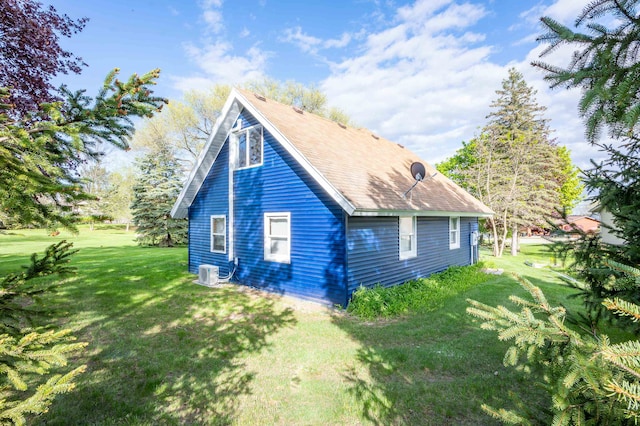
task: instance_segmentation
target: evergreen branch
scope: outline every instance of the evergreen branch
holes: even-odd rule
[[[636,411],[640,408],[640,386],[637,382],[633,383],[625,381],[619,383],[615,381],[611,381],[610,383],[606,385],[606,389],[613,393],[627,403],[627,407],[629,410]]]
[[[26,414],[36,414],[45,412],[56,395],[69,392],[75,388],[73,381],[77,376],[86,371],[86,365],[83,365],[63,375],[55,375],[48,379],[46,383],[38,387],[33,395],[14,404],[8,403],[4,399],[0,401],[0,419],[11,421],[14,425],[25,425],[27,421]]]
[[[602,303],[608,310],[619,316],[624,317],[629,317],[634,322],[638,322],[640,319],[640,306],[630,302],[617,298],[612,299],[606,298]]]
[[[483,411],[484,411],[492,417],[503,422],[507,424],[518,425],[532,425],[532,423],[527,419],[520,416],[516,413],[514,411],[502,409],[496,409],[486,404],[482,404],[481,407]]]

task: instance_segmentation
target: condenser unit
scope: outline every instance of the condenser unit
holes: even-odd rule
[[[219,267],[212,265],[204,264],[199,266],[198,283],[205,286],[214,286],[218,284],[219,278]]]

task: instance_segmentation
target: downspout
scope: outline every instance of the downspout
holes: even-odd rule
[[[343,283],[345,291],[345,300],[344,307],[346,310],[349,300],[349,281],[348,272],[349,268],[348,251],[348,219],[349,217],[343,209],[344,224],[343,228],[344,236],[344,241],[343,248],[344,252],[343,277]]]

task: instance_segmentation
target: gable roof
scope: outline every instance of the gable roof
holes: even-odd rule
[[[387,215],[410,214],[448,216],[489,216],[493,211],[407,149],[367,130],[342,125],[330,120],[265,98],[244,90],[233,89],[213,132],[172,211],[173,217],[187,217],[188,209],[209,171],[240,112],[245,109],[255,117],[264,127],[310,174],[349,215]],[[405,199],[404,194],[415,182],[410,172],[412,162],[423,162],[429,177],[416,185]]]

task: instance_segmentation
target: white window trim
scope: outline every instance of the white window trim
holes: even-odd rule
[[[291,216],[290,212],[272,212],[268,213],[264,213],[264,261],[271,261],[281,263],[290,263],[291,251]],[[271,244],[268,225],[271,218],[286,218],[288,227],[287,232],[287,256],[279,255],[273,255],[270,251]]]
[[[227,247],[227,237],[226,232],[227,224],[226,215],[210,215],[210,251],[213,253],[222,253],[222,254],[226,253]],[[224,236],[224,250],[222,251],[214,249],[214,235],[220,235]],[[223,233],[221,234],[218,233],[214,234],[214,219],[224,219],[224,225],[225,229]]]
[[[449,244],[450,250],[455,249],[459,249],[460,247],[460,234],[461,236],[460,228],[461,226],[460,217],[450,217],[449,220],[449,234],[448,232]],[[451,242],[451,236],[453,232],[455,232],[456,238],[456,242],[454,243]],[[453,230],[453,224],[454,220],[457,221],[457,229]]]
[[[241,129],[233,132],[234,140],[235,147],[234,154],[237,157],[234,159],[235,165],[235,170],[242,170],[262,166],[264,161],[264,130],[263,126],[258,124]],[[237,158],[240,152],[239,145],[239,135],[245,132],[246,136],[247,145],[246,152],[246,164],[249,164],[250,151],[249,142],[249,131],[255,129],[260,129],[261,157],[259,163],[248,165],[241,167],[240,164],[239,158]]]
[[[417,216],[398,216],[398,227],[399,259],[404,260],[417,257]],[[402,252],[401,243],[402,234],[401,227],[400,223],[403,218],[407,218],[411,219],[412,223],[413,236],[412,241],[411,250]]]

